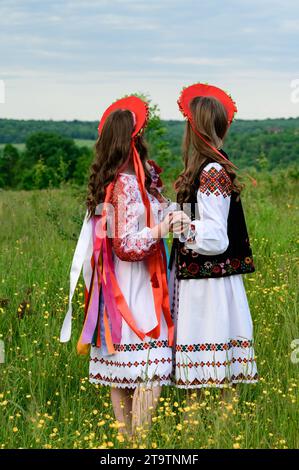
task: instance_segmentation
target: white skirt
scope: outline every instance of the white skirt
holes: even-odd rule
[[[166,325],[162,321],[162,332],[158,340],[154,340],[148,337],[142,342],[130,329],[127,324],[123,322],[123,327],[122,340],[121,344],[115,344],[116,354],[103,356],[101,348],[93,346],[91,348],[89,375],[90,382],[103,385],[107,385],[124,388],[136,388],[140,383],[146,386],[167,385],[171,385],[172,361],[172,349],[168,346]]]
[[[174,280],[172,289],[173,307],[177,330],[175,352],[175,385],[180,388],[222,387],[228,384],[257,382],[257,370],[254,355],[252,321],[241,274],[227,277],[200,279]]]
[[[124,388],[133,388],[141,384],[148,386],[163,385],[170,385],[172,373],[172,348],[168,346],[168,331],[163,315],[161,315],[161,330],[159,339],[155,340],[147,337],[142,342],[129,327],[126,322],[122,320],[122,335],[120,344],[114,344],[116,354],[108,355],[103,354],[102,348],[92,346],[90,356],[89,379],[91,383],[114,386]],[[128,262],[120,260],[115,257],[115,269],[119,284],[137,325],[142,331],[150,331],[148,323],[155,309],[151,284],[148,270],[144,261]]]

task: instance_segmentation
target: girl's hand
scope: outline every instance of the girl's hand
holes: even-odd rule
[[[188,229],[191,222],[190,218],[182,211],[177,211],[173,213],[173,216],[171,226],[171,231],[176,234],[180,234],[185,232]]]
[[[172,211],[165,216],[165,217],[163,221],[151,229],[153,238],[162,238],[166,236],[170,231],[173,215]]]
[[[166,236],[169,232],[173,232],[179,234],[185,232],[189,226],[191,221],[189,217],[182,211],[177,211],[173,212],[169,212],[161,223],[152,228],[152,234],[153,238],[162,238]]]

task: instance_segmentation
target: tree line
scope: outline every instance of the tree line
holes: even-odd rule
[[[70,121],[28,121],[5,119],[0,119],[0,143],[4,144],[0,151],[0,188],[39,189],[50,187],[59,187],[62,183],[69,182],[81,185],[86,183],[94,153],[93,145],[77,145],[74,139],[86,139],[95,143],[97,135],[97,122]],[[299,148],[299,118],[282,119],[255,121],[236,120],[232,125],[225,143],[224,148],[239,168],[271,169],[298,164]],[[182,168],[181,153],[181,144],[184,127],[184,121],[160,121],[158,107],[151,106],[151,117],[146,133],[146,137],[149,143],[151,157],[155,159],[164,169],[166,178],[174,179]],[[24,149],[17,148],[16,143],[25,143]]]

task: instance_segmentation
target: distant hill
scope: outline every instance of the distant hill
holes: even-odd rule
[[[232,159],[241,167],[255,166],[262,160],[269,169],[294,163],[299,163],[299,118],[291,118],[289,119],[244,120],[235,120],[231,126],[224,147]],[[181,153],[181,143],[184,126],[184,122],[178,121],[164,121],[167,128],[167,138],[171,144],[172,151],[176,155]]]
[[[225,149],[240,166],[256,166],[257,162],[263,159],[270,169],[299,161],[299,118],[290,118],[288,119],[244,120],[236,120],[232,125],[225,143]],[[0,119],[0,144],[10,143],[15,144],[23,144],[32,133],[40,131],[53,132],[69,138],[89,141],[89,145],[96,140],[98,121],[56,121]],[[167,131],[162,139],[168,141],[172,152],[175,158],[180,158],[181,150],[181,143],[185,121],[175,121],[171,120],[163,122]]]

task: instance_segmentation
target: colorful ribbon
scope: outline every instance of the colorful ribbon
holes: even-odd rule
[[[152,330],[144,332],[139,329],[118,284],[115,273],[113,259],[111,241],[106,234],[107,216],[107,207],[113,193],[114,181],[107,186],[102,216],[93,216],[93,242],[94,246],[93,257],[93,273],[89,293],[84,324],[77,348],[79,354],[85,354],[90,344],[95,340],[97,345],[101,345],[103,337],[109,354],[115,352],[113,344],[121,342],[121,333],[122,319],[126,322],[134,333],[142,340],[147,336],[157,339],[160,335],[162,311],[168,328],[168,340],[170,347],[173,343],[174,335],[174,327],[171,316],[168,294],[167,277],[167,267],[165,250],[163,242],[160,243],[161,249],[156,252],[145,260],[149,272],[153,295],[156,315],[156,325]],[[152,227],[155,223],[149,200],[145,187],[145,176],[143,166],[132,138],[132,151],[134,166],[142,199],[146,212],[146,222],[148,227]],[[102,315],[99,306],[102,293],[105,307]]]

